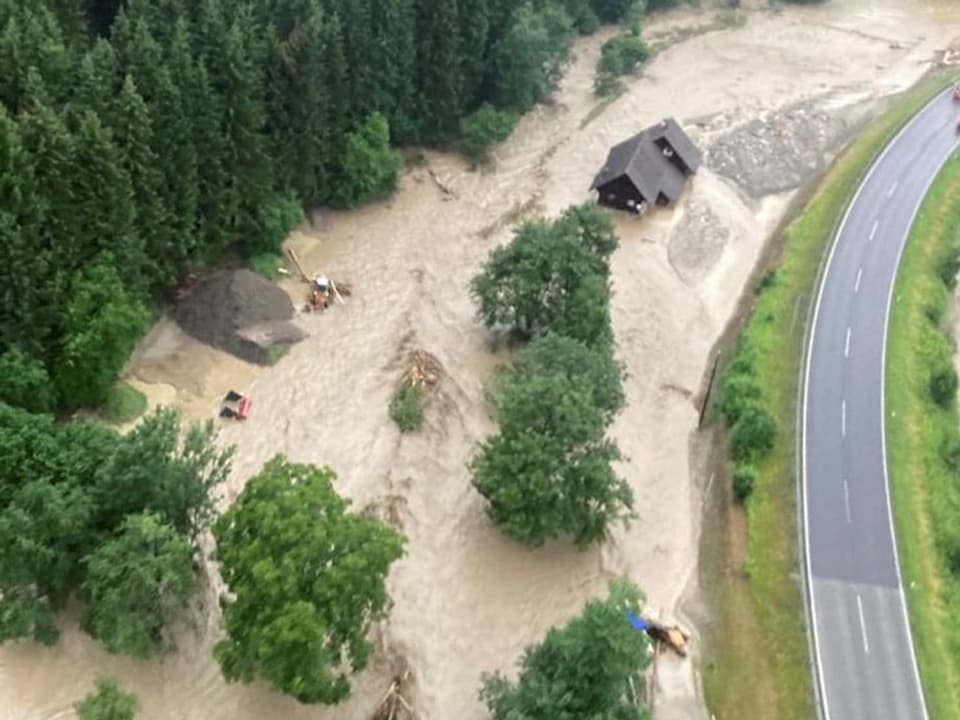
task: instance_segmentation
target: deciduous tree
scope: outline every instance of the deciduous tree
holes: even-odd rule
[[[560,628],[551,628],[542,642],[528,647],[520,663],[519,677],[514,683],[499,673],[484,674],[481,698],[491,711],[494,720],[580,720],[587,718],[602,720],[650,720],[650,709],[637,698],[637,688],[642,687],[644,670],[650,663],[652,654],[649,640],[645,633],[634,630],[628,622],[626,614],[641,612],[644,597],[636,586],[626,581],[615,581],[610,584],[608,598],[589,601],[581,614]]]
[[[278,455],[247,483],[236,504],[216,521],[214,528],[221,571],[233,597],[223,608],[227,636],[214,651],[227,680],[248,682],[260,675],[273,687],[306,703],[337,703],[349,695],[348,672],[365,668],[373,646],[366,637],[371,625],[385,614],[389,600],[384,583],[390,565],[403,554],[404,538],[394,530],[373,519],[348,513],[349,501],[339,496],[333,488],[334,473],[328,469],[290,463]]]
[[[87,575],[82,587],[88,602],[83,626],[94,637],[101,641],[109,652],[126,654],[141,658],[146,658],[173,647],[169,628],[182,614],[196,586],[192,563],[193,550],[189,539],[164,522],[158,515],[144,513],[126,517],[116,537],[101,544],[85,560]]]

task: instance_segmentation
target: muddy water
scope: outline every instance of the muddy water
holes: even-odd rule
[[[688,204],[645,220],[617,219],[623,245],[614,258],[613,320],[622,357],[629,367],[628,407],[613,430],[628,459],[620,470],[636,492],[639,520],[603,548],[580,553],[561,543],[530,552],[506,541],[488,522],[465,467],[472,449],[492,428],[481,385],[504,356],[492,354],[468,296],[469,281],[492,246],[509,238],[509,225],[530,214],[555,212],[582,199],[609,145],[667,114],[698,122],[695,139],[707,145],[711,137],[755,115],[838,88],[860,95],[891,91],[911,82],[946,39],[944,30],[903,2],[834,1],[828,8],[754,14],[744,27],[706,33],[665,49],[623,96],[603,106],[592,95],[593,69],[604,34],[583,41],[554,102],[529,114],[486,169],[473,173],[458,158],[431,153],[404,176],[398,194],[383,204],[348,213],[324,214],[318,229],[291,238],[308,272],[321,269],[354,287],[346,305],[300,319],[311,335],[276,366],[259,372],[163,329],[133,375],[196,417],[209,417],[226,387],[248,390],[255,398],[254,413],[245,425],[223,425],[222,440],[238,447],[225,501],[275,452],[336,469],[339,490],[402,528],[410,539],[408,556],[396,565],[389,584],[395,603],[389,623],[376,633],[380,652],[372,667],[355,682],[354,698],[338,709],[305,708],[257,685],[226,686],[209,655],[218,633],[216,568],[193,615],[195,628],[181,632],[178,653],[146,664],[108,656],[76,629],[75,618],[65,617],[62,643],[50,649],[29,645],[0,648],[0,719],[39,720],[72,716],[70,708],[101,674],[114,675],[140,696],[145,720],[253,720],[261,718],[366,719],[403,661],[415,672],[413,693],[424,718],[478,720],[486,715],[476,698],[479,674],[484,670],[509,669],[524,646],[570,616],[613,575],[628,574],[644,587],[655,611],[671,612],[695,570],[699,497],[687,460],[688,436],[696,424],[695,392],[713,342],[728,319],[762,242],[788,201],[787,195],[749,203],[729,183],[704,169],[693,183]],[[413,348],[424,348],[441,360],[445,376],[427,404],[427,432],[401,438],[386,416],[388,400]],[[662,30],[679,16],[685,25],[697,24],[692,10],[651,22]]]

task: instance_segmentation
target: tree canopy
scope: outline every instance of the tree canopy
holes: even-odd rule
[[[97,682],[96,691],[75,706],[77,712],[78,720],[134,720],[138,706],[138,702],[134,694],[124,691],[114,679],[105,679]]]
[[[146,656],[170,647],[166,631],[192,590],[197,534],[211,522],[213,489],[226,477],[230,453],[214,448],[212,428],[203,426],[182,429],[179,416],[171,410],[157,411],[126,437],[92,422],[56,423],[51,416],[33,414],[0,403],[0,453],[5,459],[0,476],[0,641],[28,638],[51,644],[58,636],[53,616],[73,594],[88,601],[85,628],[111,651]]]
[[[517,681],[512,682],[499,673],[485,674],[480,695],[496,720],[650,720],[650,709],[636,698],[636,688],[642,686],[642,673],[650,663],[652,654],[647,634],[634,630],[626,618],[628,612],[640,613],[644,597],[637,587],[627,581],[615,581],[610,584],[608,598],[588,601],[582,613],[560,628],[552,628],[541,643],[528,647],[524,652]]]
[[[490,501],[488,511],[494,521],[512,538],[536,546],[550,539],[570,533],[581,547],[605,538],[610,524],[631,518],[633,495],[626,483],[616,475],[610,464],[621,458],[617,445],[605,437],[606,425],[623,403],[619,368],[609,356],[571,339],[549,335],[539,339],[522,351],[493,394],[500,432],[485,441],[471,463],[475,488]]]
[[[402,555],[405,540],[398,532],[378,521],[348,512],[349,501],[335,493],[332,470],[289,462],[277,455],[254,477],[249,480],[235,505],[217,520],[214,529],[221,572],[233,598],[224,603],[224,621],[228,637],[217,645],[214,652],[227,680],[248,682],[259,676],[276,689],[306,703],[337,703],[349,696],[349,673],[364,669],[374,648],[366,636],[372,624],[384,616],[389,602],[384,580],[391,564]]]

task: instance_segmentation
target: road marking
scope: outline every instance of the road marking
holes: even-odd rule
[[[878,229],[879,225],[879,220],[875,220],[874,224],[873,225],[869,236],[869,240],[873,240]]]
[[[846,333],[845,345],[844,354],[845,357],[849,357],[850,346],[851,334],[851,328],[848,326]]]
[[[843,399],[841,406],[841,427],[842,437],[846,437],[846,403]]]
[[[896,190],[897,190],[899,182],[895,181],[889,190],[887,194],[888,198],[892,197]]]
[[[848,523],[851,523],[851,511],[849,493],[848,480],[843,480],[844,489],[845,505],[846,519]]]
[[[854,292],[855,294],[858,293],[861,282],[863,271],[862,267],[859,267],[855,283]]]
[[[857,603],[863,643],[865,653],[869,655],[869,645],[867,637],[862,601],[860,594],[857,594]]]

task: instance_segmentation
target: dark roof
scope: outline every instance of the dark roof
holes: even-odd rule
[[[654,200],[658,192],[664,192],[671,200],[675,198],[683,182],[683,175],[662,153],[655,142],[661,139],[666,141],[691,172],[695,172],[701,163],[700,153],[673,117],[663,121],[614,146],[610,151],[604,166],[594,179],[590,189],[595,189],[620,176],[627,175],[645,199]]]

